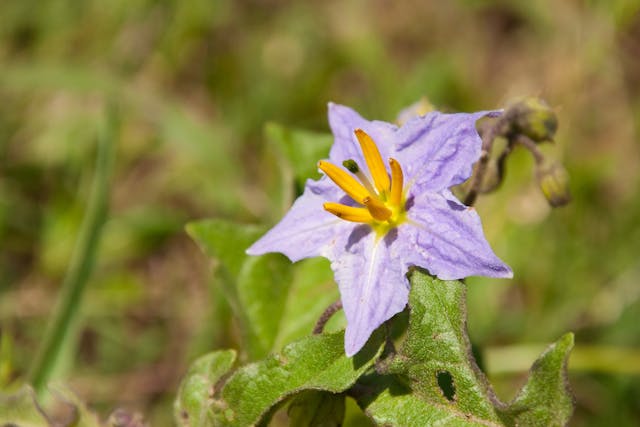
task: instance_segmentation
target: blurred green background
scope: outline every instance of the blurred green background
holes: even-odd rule
[[[640,113],[640,1],[594,1],[340,1],[289,2],[280,0],[203,1],[153,0],[6,0],[0,6],[0,387],[8,387],[26,376],[70,262],[86,206],[95,167],[96,140],[110,104],[115,105],[120,123],[109,198],[110,210],[72,344],[57,375],[104,417],[118,407],[141,411],[152,425],[171,425],[171,404],[181,376],[195,357],[213,349],[237,346],[237,329],[211,275],[211,264],[184,232],[185,222],[211,216],[249,223],[273,224],[281,215],[268,200],[282,167],[273,161],[262,132],[267,121],[326,133],[326,105],[328,100],[353,106],[366,117],[392,121],[400,109],[424,96],[444,110],[463,111],[498,108],[519,95],[538,95],[557,110],[560,126],[555,145],[544,147],[546,153],[563,161],[571,176],[573,203],[552,211],[534,182],[531,157],[517,150],[509,161],[506,182],[498,192],[481,198],[477,204],[491,246],[515,271],[515,280],[469,279],[469,325],[472,341],[484,350],[486,366],[501,398],[510,399],[540,348],[571,329],[578,343],[569,375],[577,404],[572,426],[639,425],[640,421]]]

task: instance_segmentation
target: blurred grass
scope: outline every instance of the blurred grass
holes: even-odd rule
[[[74,350],[78,313],[83,301],[83,296],[92,272],[104,224],[107,218],[111,170],[114,162],[113,153],[118,130],[116,112],[111,108],[107,113],[106,123],[98,136],[95,170],[91,189],[77,240],[67,272],[61,286],[55,309],[52,314],[44,336],[36,351],[27,379],[37,393],[42,393],[49,381],[55,374],[63,359],[71,359],[65,353]]]
[[[480,199],[478,207],[494,250],[515,269],[514,281],[469,280],[470,337],[482,348],[549,343],[568,330],[576,331],[577,351],[598,346],[636,352],[640,344],[640,193],[640,2],[631,0],[572,2],[518,2],[481,0],[386,2],[288,2],[280,0],[206,1],[135,1],[11,0],[0,3],[0,324],[2,334],[0,378],[4,385],[25,376],[70,260],[93,174],[93,140],[108,99],[116,99],[123,118],[110,198],[111,212],[80,313],[79,346],[62,377],[105,416],[119,406],[143,411],[154,425],[170,425],[172,396],[188,362],[206,350],[237,345],[238,330],[199,250],[183,231],[185,221],[217,216],[243,222],[262,222],[279,217],[269,199],[280,170],[262,132],[267,121],[326,133],[326,102],[350,104],[367,117],[392,120],[400,109],[424,95],[446,111],[496,108],[518,95],[540,95],[558,110],[560,128],[556,145],[545,149],[566,163],[575,200],[563,209],[551,211],[532,181],[532,160],[519,151],[509,161],[506,183],[498,193]],[[578,405],[572,425],[640,425],[640,378],[611,369],[571,374]],[[515,391],[518,375],[494,375],[501,395]]]

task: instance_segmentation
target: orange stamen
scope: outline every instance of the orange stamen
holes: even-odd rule
[[[318,168],[324,172],[331,180],[357,202],[363,204],[364,199],[370,196],[369,192],[354,178],[342,169],[329,162],[323,161],[318,161]]]
[[[395,207],[399,207],[402,201],[403,181],[403,172],[399,162],[390,157],[389,162],[391,170],[391,180],[390,201],[391,205]]]
[[[365,223],[369,223],[374,220],[372,216],[367,208],[362,208],[347,206],[342,204],[330,202],[325,202],[323,206],[325,210],[335,215],[341,219],[353,222]]]
[[[390,180],[380,153],[375,143],[367,133],[361,129],[356,129],[355,134],[359,142],[366,162],[379,194],[383,197],[390,191]]]
[[[364,206],[365,205],[372,217],[379,221],[385,221],[389,219],[392,215],[392,211],[386,207],[383,203],[376,198],[371,197],[367,197],[363,202]]]

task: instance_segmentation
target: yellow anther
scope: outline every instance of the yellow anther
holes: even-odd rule
[[[379,221],[385,221],[389,219],[392,215],[392,211],[385,206],[381,201],[376,198],[371,197],[367,197],[363,202],[364,206],[365,205],[372,217]]]
[[[374,182],[379,194],[384,197],[390,190],[390,180],[385,165],[378,149],[374,141],[366,132],[361,129],[356,129],[355,134],[359,142],[366,162]]]
[[[344,220],[354,222],[365,223],[369,223],[374,220],[372,216],[367,208],[363,208],[347,206],[342,204],[330,202],[327,202],[323,204],[324,209],[329,212]]]
[[[402,201],[403,183],[403,174],[402,169],[399,163],[394,159],[390,157],[389,162],[391,170],[391,179],[390,202],[392,206],[396,207],[400,207]]]
[[[370,197],[369,192],[354,178],[345,171],[332,163],[324,161],[318,161],[318,168],[324,172],[330,179],[358,203],[363,204],[365,198]]]

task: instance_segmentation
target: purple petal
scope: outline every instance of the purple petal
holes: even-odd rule
[[[345,350],[347,357],[357,353],[367,341],[373,331],[392,316],[403,310],[408,300],[409,284],[405,276],[407,272],[406,266],[396,257],[397,234],[394,230],[381,239],[366,225],[360,225],[354,229],[348,238],[343,239],[341,244],[334,247],[334,254],[330,257],[332,261],[331,266],[340,290],[343,307],[347,321],[345,336]]]
[[[471,175],[473,165],[480,156],[482,143],[475,126],[476,121],[481,117],[492,113],[486,112],[451,114],[445,114],[437,112],[431,112],[424,116],[415,118],[406,123],[397,133],[398,151],[398,160],[402,166],[406,175],[410,178],[409,184],[418,186],[420,190],[439,191],[464,182]]]
[[[358,128],[362,129],[371,136],[376,143],[384,160],[388,159],[394,151],[395,134],[398,128],[390,123],[379,121],[369,121],[363,118],[351,108],[339,104],[329,103],[328,110],[329,123],[335,140],[330,152],[330,160],[335,163],[340,165],[344,160],[351,159],[355,160],[364,169],[366,166],[360,147],[354,132]]]
[[[484,236],[480,219],[476,211],[461,204],[447,189],[439,193],[424,192],[416,196],[408,212],[409,223],[399,228],[399,239],[404,239],[414,246],[415,251],[411,260],[413,264],[428,269],[431,273],[444,280],[460,279],[468,276],[479,275],[491,277],[511,278],[513,274],[510,268],[495,255]]]
[[[271,252],[280,252],[284,254],[293,262],[306,258],[316,256],[326,256],[325,252],[333,245],[336,236],[348,234],[350,229],[354,228],[354,224],[341,220],[323,209],[323,202],[338,200],[344,194],[327,178],[323,178],[318,181],[308,180],[303,195],[298,198],[282,220],[249,248],[245,251],[250,255],[259,255]]]

